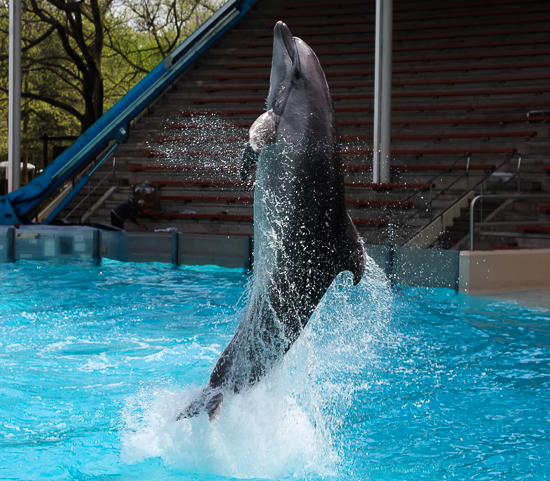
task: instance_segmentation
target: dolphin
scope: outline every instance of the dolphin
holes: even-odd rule
[[[256,163],[254,203],[254,271],[249,300],[245,308],[244,315],[235,335],[221,355],[210,376],[207,386],[176,418],[189,418],[206,411],[211,421],[220,413],[224,393],[237,393],[254,385],[282,359],[305,328],[316,307],[337,275],[343,271],[352,271],[354,286],[361,280],[365,268],[366,256],[362,242],[346,210],[343,169],[337,125],[332,100],[324,73],[313,50],[299,38],[293,37],[286,24],[279,22],[275,25],[271,77],[266,112],[250,127],[248,143],[243,154],[241,174],[244,181]]]

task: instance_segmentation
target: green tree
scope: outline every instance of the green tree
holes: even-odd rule
[[[38,139],[44,132],[68,135],[83,132],[160,61],[204,21],[220,4],[220,0],[133,0],[119,4],[112,0],[22,0],[22,73],[23,77],[22,102],[22,147],[39,155],[40,143]],[[0,151],[7,151],[8,38],[9,12],[7,0],[0,3],[0,93],[0,111],[2,118],[0,125]]]

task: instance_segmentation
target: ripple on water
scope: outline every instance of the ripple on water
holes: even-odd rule
[[[123,264],[107,260],[99,269],[78,263],[57,265],[24,261],[0,266],[0,458],[0,479],[88,479],[116,477],[142,479],[440,479],[453,477],[457,479],[544,479],[550,476],[548,453],[550,449],[550,319],[547,312],[497,300],[485,300],[436,289],[390,289],[379,270],[371,262],[360,286],[351,288],[349,276],[343,275],[326,296],[303,335],[275,371],[247,393],[227,397],[219,419],[211,424],[203,417],[174,423],[174,417],[207,379],[215,361],[236,329],[246,298],[247,277],[240,272],[212,267],[173,269],[165,265]]]

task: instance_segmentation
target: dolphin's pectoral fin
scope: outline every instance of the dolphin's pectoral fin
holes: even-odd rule
[[[277,138],[277,126],[279,118],[272,110],[269,110],[256,119],[249,130],[249,142],[255,152],[259,153],[265,145],[275,142]]]
[[[357,285],[362,278],[365,269],[366,261],[366,255],[363,243],[349,215],[347,215],[346,223],[343,230],[342,241],[340,245],[339,272],[346,271],[351,271],[354,277],[353,284]]]
[[[213,421],[218,415],[221,410],[223,402],[223,394],[220,392],[213,393],[209,388],[205,388],[199,396],[193,401],[176,417],[176,421],[191,418],[196,416],[203,412],[207,413],[210,421]]]
[[[255,151],[248,142],[243,153],[241,161],[240,177],[243,182],[246,180],[250,173],[250,172],[256,163],[259,157],[259,153],[256,153]]]
[[[260,154],[264,146],[268,144],[276,141],[278,116],[271,110],[269,110],[256,119],[249,130],[249,141],[246,146],[242,156],[240,175],[242,181],[244,182],[248,176],[251,170],[257,162]]]

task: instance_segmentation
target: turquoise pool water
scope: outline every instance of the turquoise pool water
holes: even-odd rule
[[[257,479],[360,480],[461,479],[549,479],[550,471],[550,314],[544,309],[526,308],[511,302],[483,300],[441,289],[390,289],[372,262],[361,284],[353,288],[345,275],[333,286],[305,332],[275,371],[249,392],[226,399],[220,417],[211,425],[205,416],[177,422],[173,418],[208,377],[213,364],[239,324],[239,312],[246,301],[247,277],[238,271],[211,267],[174,269],[164,265],[125,264],[107,261],[97,268],[78,263],[57,265],[26,262],[0,265],[0,479],[167,479],[200,480]]]

